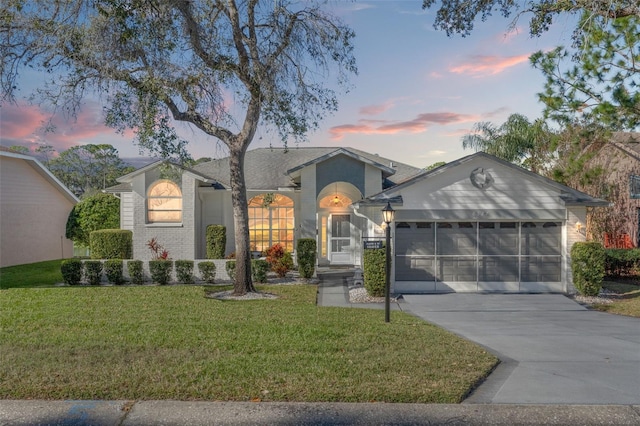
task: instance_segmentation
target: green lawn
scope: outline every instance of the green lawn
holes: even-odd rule
[[[621,282],[604,281],[603,288],[616,293],[620,296],[614,300],[614,303],[608,304],[594,305],[593,308],[603,311],[616,314],[640,317],[640,285]]]
[[[143,286],[16,288],[0,292],[0,399],[139,399],[305,401],[364,401],[451,403],[460,402],[495,366],[497,360],[481,348],[407,314],[392,311],[392,323],[385,324],[382,310],[319,307],[315,305],[316,287],[312,285],[261,286],[260,289],[280,295],[278,300],[223,301],[204,298],[201,286]]]
[[[60,266],[61,260],[48,261],[22,265],[0,268],[0,289],[32,287],[49,287],[59,283],[63,282]]]

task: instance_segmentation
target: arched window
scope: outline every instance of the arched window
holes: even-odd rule
[[[251,249],[257,251],[262,251],[279,242],[287,251],[294,251],[294,204],[292,199],[280,194],[267,193],[269,194],[261,194],[252,198],[248,203],[249,221],[249,230]]]
[[[179,186],[175,183],[169,180],[158,180],[151,185],[148,191],[147,198],[147,219],[149,223],[178,223],[182,221],[182,195]]]

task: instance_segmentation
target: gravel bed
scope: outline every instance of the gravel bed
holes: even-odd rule
[[[356,286],[358,287],[353,287],[349,289],[349,299],[350,303],[384,303],[385,299],[384,297],[375,297],[369,296],[365,288],[360,286]],[[398,299],[391,296],[390,301],[395,301]]]

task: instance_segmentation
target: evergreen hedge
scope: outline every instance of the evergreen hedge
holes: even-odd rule
[[[82,261],[79,259],[66,259],[61,262],[61,273],[63,277],[64,282],[69,285],[79,285],[82,279],[83,265]]]
[[[103,269],[103,265],[101,261],[97,260],[88,260],[84,262],[84,270],[86,279],[89,285],[99,285],[101,282]]]
[[[226,243],[226,227],[222,225],[208,225],[206,231],[206,254],[208,259],[222,259],[225,257]]]
[[[131,259],[133,251],[132,235],[132,231],[128,230],[114,229],[97,230],[90,233],[90,247],[92,259]]]
[[[149,260],[149,266],[150,274],[153,282],[162,285],[168,284],[171,278],[171,274],[173,269],[173,260],[162,260]]]
[[[193,268],[194,270],[194,261],[190,260],[176,260],[175,265],[177,280],[178,282],[188,284],[194,284]]]
[[[215,282],[216,266],[214,262],[210,261],[205,261],[198,263],[198,268],[200,273],[201,279],[205,282],[209,284],[214,284]]]
[[[586,296],[597,296],[600,292],[605,271],[605,251],[601,243],[595,242],[576,242],[571,249],[572,267],[574,285],[580,294]]]
[[[386,279],[385,270],[385,261],[386,255],[384,247],[381,249],[370,249],[364,250],[363,263],[363,272],[364,286],[370,296],[376,297],[380,297],[384,296]]]
[[[297,256],[298,270],[301,278],[311,278],[314,273],[317,254],[317,244],[315,239],[311,238],[302,238],[297,241],[297,248],[296,252]]]
[[[109,259],[104,262],[104,271],[107,278],[108,282],[117,285],[124,284],[123,267],[123,259]]]
[[[143,261],[139,260],[131,260],[127,262],[127,267],[131,284],[144,284],[144,278]]]
[[[270,265],[266,260],[262,259],[252,259],[251,262],[251,267],[252,277],[255,282],[260,283],[265,283],[267,280],[267,273],[269,269]]]

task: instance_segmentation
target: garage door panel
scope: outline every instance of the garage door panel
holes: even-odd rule
[[[483,257],[479,259],[479,281],[488,282],[519,282],[519,259],[517,256],[509,257],[503,256],[501,257]]]
[[[428,281],[435,281],[435,258],[397,257],[396,260],[396,280],[401,281],[417,281],[421,280]]]
[[[438,281],[449,282],[458,282],[477,281],[477,263],[475,258],[461,258],[451,257],[449,258],[439,258],[437,262],[438,264],[438,276],[437,274]]]
[[[474,223],[464,222],[458,223],[438,223],[437,232],[437,254],[442,255],[475,255],[477,250],[477,235]]]
[[[521,262],[521,282],[561,282],[561,257],[530,256],[530,257],[522,257]]]
[[[430,223],[425,224],[419,223],[417,227],[415,223],[411,223],[409,228],[401,227],[396,227],[395,235],[396,241],[396,254],[409,256],[413,255],[418,256],[435,255],[435,243],[434,230]]]
[[[503,222],[491,223],[481,222],[479,225],[479,242],[478,247],[480,255],[519,255],[519,233],[518,224],[513,222]]]

